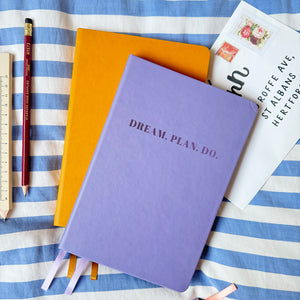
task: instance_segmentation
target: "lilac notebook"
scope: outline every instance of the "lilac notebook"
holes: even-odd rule
[[[207,239],[224,194],[257,112],[257,106],[252,102],[139,58],[131,55],[128,61],[103,131],[60,244],[61,249],[78,256],[110,267],[161,286],[183,292],[188,287]]]

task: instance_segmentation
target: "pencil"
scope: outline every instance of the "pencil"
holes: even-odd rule
[[[23,118],[22,141],[22,189],[25,197],[28,191],[29,181],[29,169],[28,171],[29,164],[30,138],[29,139],[30,129],[30,105],[31,83],[31,68],[32,46],[32,20],[28,18],[25,19],[24,38],[24,60],[23,83]]]

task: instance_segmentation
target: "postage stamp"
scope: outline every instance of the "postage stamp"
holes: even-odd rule
[[[238,53],[239,49],[232,45],[227,42],[224,42],[220,48],[218,50],[216,54],[217,55],[221,57],[229,62],[231,62],[237,53]]]

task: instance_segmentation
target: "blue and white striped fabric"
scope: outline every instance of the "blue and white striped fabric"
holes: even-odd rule
[[[76,31],[78,27],[120,32],[176,41],[211,46],[238,4],[239,0],[166,1],[160,0],[67,0],[63,1],[55,0],[0,0],[0,51],[14,53],[13,76],[13,209],[6,222],[0,221],[0,299],[20,299],[40,297],[44,299],[65,299],[63,293],[68,281],[66,277],[67,260],[49,290],[45,292],[39,289],[58,252],[58,244],[64,228],[54,228],[53,222],[64,142]],[[97,282],[89,280],[90,269],[86,270],[79,282],[72,297],[76,299],[103,299],[107,300],[124,299],[160,300],[164,299],[191,299],[197,296],[205,298],[233,282],[240,288],[231,295],[230,299],[300,299],[300,143],[299,141],[248,207],[243,212],[227,201],[223,201],[205,249],[189,288],[185,293],[178,293],[158,287],[100,265]],[[29,193],[25,199],[20,186],[21,180],[22,79],[23,67],[23,30],[25,17],[34,19],[34,30],[32,96],[30,186]],[[299,31],[300,27],[300,0],[274,0],[270,2],[262,0],[248,0],[249,3]]]

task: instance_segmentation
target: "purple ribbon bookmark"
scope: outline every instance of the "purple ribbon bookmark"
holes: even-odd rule
[[[76,285],[78,280],[87,264],[89,262],[87,259],[83,258],[82,257],[77,267],[76,268],[74,273],[68,285],[68,286],[65,291],[65,294],[70,295],[71,295]]]
[[[51,269],[46,278],[41,288],[42,290],[47,291],[51,284],[62,262],[67,252],[63,250],[61,250],[57,256],[53,264],[52,265]]]

